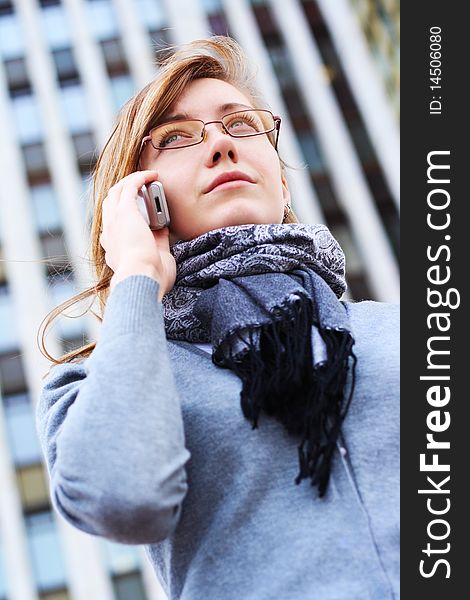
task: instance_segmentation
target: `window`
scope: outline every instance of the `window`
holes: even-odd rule
[[[36,185],[30,187],[30,194],[35,222],[36,228],[40,234],[61,229],[61,217],[56,195],[53,187],[50,182]]]
[[[307,163],[311,173],[322,173],[325,169],[325,165],[322,159],[319,148],[313,135],[309,132],[298,133],[298,138],[306,163]]]
[[[295,83],[294,70],[291,63],[285,48],[281,46],[274,46],[269,48],[268,49],[270,58],[277,78],[282,88],[291,86]]]
[[[0,16],[10,14],[12,13],[14,9],[13,10],[12,0],[0,0]]]
[[[149,36],[152,47],[158,50],[168,47],[169,44],[171,44],[171,40],[169,30],[168,28],[163,28],[159,29],[153,29],[149,30]]]
[[[12,99],[12,107],[19,140],[22,144],[34,144],[40,141],[43,136],[43,124],[36,98],[32,93],[24,96],[19,96]]]
[[[36,464],[17,468],[16,472],[17,478],[17,485],[20,495],[23,509],[25,513],[38,511],[50,508],[50,501],[49,490],[43,466],[40,462]]]
[[[0,13],[0,56],[4,59],[8,59],[21,57],[24,53],[24,42],[23,33],[17,15],[13,13],[4,15]]]
[[[116,576],[113,577],[113,586],[116,598],[116,600],[146,600],[146,596],[143,585],[141,576],[139,572]]]
[[[166,25],[166,16],[161,0],[136,0],[136,10],[145,27],[149,30],[153,30],[160,29]]]
[[[85,317],[80,316],[84,310],[84,306],[80,303],[79,305],[73,306],[66,310],[66,316],[61,316],[57,322],[59,328],[61,337],[68,338],[75,338],[82,334],[86,327]],[[71,276],[58,276],[54,277],[49,277],[49,290],[52,300],[53,306],[57,306],[74,296],[78,292],[73,279]]]
[[[233,38],[233,34],[231,34],[229,26],[223,12],[218,13],[209,13],[208,19],[210,26],[211,33],[215,35],[231,35]]]
[[[103,548],[107,566],[110,572],[114,574],[123,574],[136,571],[140,568],[140,559],[138,551],[136,547],[122,544],[118,544],[102,538],[101,543]]]
[[[21,356],[19,352],[8,352],[0,355],[0,377],[1,387],[3,395],[15,394],[25,392],[27,388],[25,378]]]
[[[92,32],[96,39],[101,41],[115,38],[119,33],[119,28],[117,19],[113,4],[110,0],[95,0],[87,2],[88,21]]]
[[[0,352],[10,351],[19,346],[19,338],[17,326],[17,321],[14,303],[11,296],[8,292],[8,286],[2,286],[0,293]]]
[[[6,600],[7,596],[7,579],[5,569],[5,565],[3,548],[0,544],[0,600]]]
[[[118,75],[109,78],[112,94],[115,110],[118,111],[133,94],[134,92],[134,83],[132,77],[129,75]]]
[[[62,49],[53,51],[52,54],[56,68],[58,81],[61,87],[65,87],[66,85],[77,84],[79,81],[79,75],[74,56],[71,48],[62,48]]]
[[[89,112],[83,87],[80,85],[74,85],[65,87],[60,90],[60,101],[65,122],[71,134],[78,134],[86,132],[90,129],[90,125]]]
[[[75,148],[79,169],[82,175],[91,171],[97,159],[96,152],[96,145],[94,137],[92,133],[81,133],[73,136],[72,140]]]
[[[64,242],[63,233],[62,231],[58,231],[41,238],[42,246],[42,251],[45,259],[47,257],[47,267],[48,275],[53,276],[62,273],[69,268],[69,260]]]
[[[30,144],[22,147],[23,155],[23,160],[24,160],[28,176],[30,183],[48,177],[48,173],[47,160],[44,147],[42,143],[37,143],[35,144]]]
[[[64,588],[65,589],[49,592],[41,593],[39,597],[39,600],[70,600],[70,597],[67,590]]]
[[[46,6],[41,12],[44,35],[51,50],[60,49],[66,47],[70,47],[71,43],[71,35],[69,23],[64,7],[62,5],[53,3],[55,4]]]
[[[41,461],[41,454],[36,432],[32,407],[29,395],[25,393],[20,394],[7,395],[3,397],[4,404],[4,408],[9,446],[15,465],[28,465]]]
[[[122,43],[120,39],[116,38],[117,39],[112,39],[101,42],[102,51],[105,61],[109,77],[110,76],[122,74],[127,74],[129,71],[127,61]]]
[[[6,60],[4,64],[7,83],[11,97],[22,95],[31,94],[31,87],[24,58]]]
[[[221,0],[201,0],[202,7],[204,8],[206,12],[211,13],[218,12],[222,10],[223,9]]]
[[[37,587],[44,591],[54,590],[57,588],[63,588],[66,583],[66,576],[65,565],[62,556],[62,551],[59,538],[51,511],[47,511],[26,516],[25,520],[29,545],[34,573],[36,580]]]

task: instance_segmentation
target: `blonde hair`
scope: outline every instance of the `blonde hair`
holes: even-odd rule
[[[139,148],[142,139],[155,124],[169,109],[179,97],[189,82],[201,78],[215,78],[229,83],[244,93],[252,101],[254,108],[265,108],[266,105],[254,84],[254,76],[243,50],[233,39],[223,36],[213,36],[207,39],[193,41],[178,48],[166,48],[160,51],[157,60],[159,71],[157,77],[131,98],[123,107],[118,115],[115,127],[99,157],[93,175],[93,189],[91,209],[92,217],[90,240],[91,261],[96,284],[59,305],[46,315],[39,328],[38,335],[41,339],[40,352],[54,364],[59,364],[89,357],[96,345],[95,341],[65,354],[56,359],[47,352],[44,342],[46,332],[53,321],[67,309],[77,303],[91,297],[99,300],[100,315],[90,311],[102,322],[113,271],[105,262],[105,252],[100,243],[102,224],[102,205],[111,187],[124,177],[138,169]],[[289,223],[299,222],[292,210],[284,222]],[[274,134],[268,134],[270,141],[274,146]],[[285,163],[280,159],[283,175],[285,171]]]

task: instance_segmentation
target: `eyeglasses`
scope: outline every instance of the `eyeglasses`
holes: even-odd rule
[[[206,139],[206,125],[213,123],[220,123],[224,132],[234,138],[252,137],[267,134],[276,130],[275,147],[276,151],[278,140],[281,118],[264,109],[249,109],[229,113],[221,117],[221,119],[207,122],[198,119],[174,121],[163,124],[151,129],[148,135],[143,138],[140,149],[140,154],[145,144],[148,140],[156,150],[169,150],[185,148],[199,144]]]

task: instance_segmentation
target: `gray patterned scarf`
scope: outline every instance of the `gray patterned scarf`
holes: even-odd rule
[[[323,497],[327,488],[335,445],[353,392],[355,359],[352,349],[354,343],[345,308],[339,299],[346,288],[344,277],[344,255],[338,243],[324,225],[294,224],[248,225],[213,230],[192,240],[175,242],[171,250],[177,265],[176,281],[172,290],[163,297],[165,329],[168,338],[193,342],[211,342],[213,364],[233,370],[242,379],[241,406],[244,415],[256,429],[261,409],[278,419],[292,435],[302,436],[298,449],[300,468],[295,483],[309,477]],[[350,357],[353,361],[352,384],[347,399],[344,393]]]

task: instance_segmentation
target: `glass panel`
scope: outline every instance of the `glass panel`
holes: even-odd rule
[[[14,353],[8,353],[0,354],[0,380],[2,383],[2,393],[5,395],[25,392],[27,388],[24,373],[22,361],[19,351]]]
[[[16,58],[24,54],[24,42],[23,33],[18,18],[16,14],[0,15],[0,55],[3,59]]]
[[[17,482],[18,488],[21,498],[24,511],[35,511],[39,509],[50,508],[50,498],[48,485],[42,464],[31,465],[33,466],[17,468]]]
[[[60,542],[55,523],[51,511],[30,515],[25,517],[29,546],[31,554],[33,570],[38,588],[46,589],[65,586],[67,577]]]
[[[52,592],[46,592],[39,595],[39,599],[42,600],[70,600],[70,597],[67,590],[65,589],[61,590]]]
[[[109,75],[127,74],[129,71],[127,61],[122,43],[120,39],[111,39],[102,42],[101,44],[107,70]]]
[[[59,276],[60,277],[67,273],[71,270],[71,266],[64,243],[63,233],[60,231],[41,236],[42,250],[43,256],[46,260],[47,273],[51,277]]]
[[[61,228],[61,217],[56,194],[53,187],[50,183],[31,186],[30,189],[31,198],[36,227],[40,234],[50,231],[53,231]]]
[[[0,286],[0,352],[4,352],[12,349],[18,347],[19,343],[19,337],[17,328],[17,324],[15,308],[11,295],[9,294],[7,286]]]
[[[5,568],[5,562],[4,557],[3,548],[0,544],[0,599],[7,598],[7,578]]]
[[[27,394],[17,394],[15,395],[4,396],[6,425],[10,448],[13,459],[16,465],[23,465],[35,463],[41,461],[41,455],[38,441],[36,433],[33,413],[29,395]]]
[[[63,49],[54,51],[52,54],[56,68],[59,82],[63,85],[74,83],[78,83],[79,79],[79,75],[78,70],[73,53],[71,48],[65,48]]]
[[[60,92],[60,98],[65,121],[71,134],[83,133],[90,129],[90,121],[86,98],[82,85],[75,85],[62,88]]]
[[[86,329],[86,322],[85,318],[80,316],[84,310],[83,304],[81,302],[79,305],[73,306],[66,310],[66,316],[62,316],[57,322],[59,329],[59,334],[65,338],[75,338],[81,335]],[[49,290],[54,307],[68,300],[73,296],[78,293],[74,282],[72,278],[56,277],[58,278],[50,278],[50,283]]]
[[[202,7],[206,10],[205,11],[210,13],[213,12],[218,12],[222,10],[222,4],[221,0],[201,0]]]
[[[83,134],[74,135],[72,139],[74,144],[78,163],[81,173],[91,171],[96,161],[96,143],[93,134],[89,133],[81,133]]]
[[[127,545],[114,543],[108,540],[102,539],[101,541],[107,566],[110,572],[114,574],[123,574],[128,573],[131,571],[138,571],[140,567],[140,558],[138,550],[135,546],[129,546]]]
[[[60,5],[49,6],[41,11],[43,26],[43,30],[48,44],[51,49],[58,49],[71,46],[71,37],[69,23],[64,7]]]
[[[23,94],[31,94],[31,88],[24,58],[19,58],[17,59],[9,60],[4,62],[6,76],[9,89],[12,96]]]
[[[129,75],[118,75],[109,78],[112,94],[116,111],[120,109],[129,98],[133,95],[134,91],[134,85],[132,77]]]
[[[325,165],[321,157],[320,152],[313,135],[309,132],[305,132],[303,133],[298,133],[298,139],[306,162],[311,172],[316,173],[323,172],[325,169]]]
[[[87,2],[88,19],[91,30],[94,36],[99,40],[104,40],[116,37],[119,32],[119,28],[113,4],[110,0],[96,0]]]
[[[166,17],[164,9],[160,0],[136,0],[137,5],[136,9],[143,24],[150,30],[161,29],[166,23]]]
[[[35,96],[31,94],[26,95],[13,98],[11,102],[19,140],[23,144],[31,144],[39,142],[43,135],[43,126],[38,104]]]
[[[133,574],[121,575],[113,577],[113,586],[117,600],[146,600],[146,597],[140,573],[131,573]]]
[[[22,147],[23,153],[23,157],[29,178],[33,179],[36,177],[46,176],[48,171],[47,164],[47,160],[44,147],[42,143],[26,145]]]

